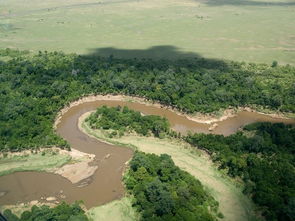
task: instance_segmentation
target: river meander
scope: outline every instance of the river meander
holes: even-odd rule
[[[218,125],[211,131],[208,129],[213,125],[202,123],[198,123],[167,109],[141,103],[115,100],[97,100],[99,101],[84,102],[72,107],[66,112],[62,116],[57,126],[57,133],[70,143],[71,147],[83,152],[95,154],[96,158],[94,164],[98,164],[98,168],[93,176],[77,184],[73,184],[65,178],[55,174],[43,172],[18,172],[0,177],[0,192],[5,192],[4,196],[0,197],[0,205],[15,204],[21,202],[28,202],[34,200],[45,201],[46,197],[52,196],[56,197],[58,201],[64,200],[71,203],[77,200],[83,200],[87,208],[100,205],[122,197],[124,194],[124,188],[122,182],[122,174],[125,168],[127,162],[132,156],[132,150],[125,147],[107,144],[90,137],[78,129],[78,121],[80,116],[85,113],[94,110],[98,107],[103,105],[112,106],[127,106],[144,114],[165,116],[169,121],[173,129],[184,134],[189,131],[229,135],[235,132],[242,126],[249,123],[265,121],[270,122],[281,122],[289,124],[295,124],[295,120],[291,119],[286,119],[274,118],[270,116],[253,112],[242,111],[231,117],[217,123]]]

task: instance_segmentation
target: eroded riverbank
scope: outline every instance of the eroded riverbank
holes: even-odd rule
[[[166,117],[171,124],[172,128],[178,132],[185,134],[189,131],[200,133],[210,133],[228,135],[235,133],[239,128],[247,124],[258,122],[270,122],[274,123],[281,122],[287,124],[295,124],[295,119],[291,119],[285,116],[281,113],[264,113],[256,111],[248,107],[242,108],[224,110],[219,116],[207,114],[207,115],[198,113],[193,115],[185,114],[169,106],[165,106],[161,104],[147,100],[143,98],[121,95],[93,95],[89,96],[83,97],[78,100],[71,103],[60,111],[55,121],[54,128],[57,128],[62,116],[69,110],[74,107],[87,103],[90,105],[96,104],[98,107],[103,105],[112,106],[127,106],[132,109],[148,115],[157,115]]]
[[[249,198],[242,194],[242,189],[225,175],[222,174],[211,161],[209,156],[206,152],[192,148],[189,144],[178,139],[169,138],[161,139],[153,137],[146,137],[133,134],[110,138],[107,131],[101,130],[93,130],[84,120],[89,116],[90,112],[81,116],[79,122],[80,129],[91,136],[105,142],[127,146],[131,146],[140,151],[147,153],[153,153],[158,155],[166,153],[171,156],[174,162],[177,166],[191,174],[201,181],[205,187],[219,203],[219,208],[225,217],[225,220],[230,221],[234,221],[238,220],[240,221],[255,220],[255,207]]]
[[[95,159],[95,155],[86,153],[73,149],[71,151],[65,150],[55,147],[49,148],[43,148],[39,150],[30,151],[28,150],[20,152],[10,153],[0,153],[0,160],[1,161],[0,168],[0,176],[16,172],[27,171],[51,172],[52,173],[58,174],[66,178],[73,183],[77,183],[93,175],[97,167],[89,165]]]
[[[86,97],[72,103],[61,111],[56,120],[54,126],[58,134],[68,141],[73,148],[86,153],[96,155],[91,165],[99,167],[91,177],[75,184],[58,175],[46,173],[30,172],[20,172],[0,177],[0,189],[6,191],[6,194],[0,198],[0,205],[9,204],[14,204],[18,202],[28,202],[34,200],[41,200],[47,197],[52,196],[56,197],[57,201],[64,200],[68,202],[72,202],[76,200],[83,200],[87,208],[107,203],[115,199],[121,198],[124,194],[124,188],[122,182],[122,176],[126,162],[132,157],[132,150],[127,148],[102,142],[90,137],[78,129],[78,121],[80,116],[103,105],[112,106],[127,106],[144,114],[150,114],[164,116],[169,120],[173,129],[179,132],[185,133],[190,130],[194,132],[213,133],[228,135],[235,132],[242,126],[246,124],[258,121],[281,122],[294,124],[295,120],[274,117],[263,114],[252,112],[242,111],[233,116],[229,115],[224,117],[220,122],[212,121],[210,125],[208,122],[200,123],[202,119],[198,122],[191,120],[189,116],[175,112],[167,107],[163,107],[159,104],[153,104],[142,99],[124,96],[104,96],[103,95]],[[217,124],[213,130],[209,131],[214,122]],[[66,198],[60,198],[60,190]]]

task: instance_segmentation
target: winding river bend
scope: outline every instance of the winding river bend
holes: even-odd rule
[[[100,205],[122,197],[124,194],[124,188],[122,182],[122,174],[125,168],[127,162],[132,156],[132,150],[127,148],[114,145],[107,144],[90,137],[79,130],[78,125],[78,121],[80,116],[85,113],[94,110],[98,107],[103,105],[112,106],[127,106],[144,114],[165,116],[170,122],[173,129],[184,134],[188,131],[229,135],[235,132],[242,126],[249,123],[266,121],[269,122],[282,122],[288,124],[295,124],[295,120],[275,118],[265,115],[253,112],[241,111],[235,116],[219,122],[212,132],[208,129],[213,125],[202,123],[197,123],[168,109],[140,103],[115,100],[97,100],[99,101],[84,102],[72,107],[61,117],[60,121],[57,125],[57,133],[69,142],[72,147],[80,151],[88,153],[95,154],[96,158],[94,164],[98,164],[98,169],[92,177],[77,184],[73,184],[65,178],[55,174],[43,172],[19,172],[0,177],[0,192],[6,192],[0,199],[0,205],[15,204],[19,202],[26,202],[34,200],[42,201],[45,197],[54,196],[60,201],[64,200],[71,203],[77,200],[83,200],[87,208]],[[66,196],[65,200],[63,196]]]

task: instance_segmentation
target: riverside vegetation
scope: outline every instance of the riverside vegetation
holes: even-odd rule
[[[59,154],[58,151],[54,151],[51,147],[49,150],[44,150],[41,152],[33,152],[20,155],[4,156],[0,157],[0,176],[1,176],[15,172],[24,171],[49,171],[53,169],[59,168],[68,163],[72,160],[71,156],[64,154]]]
[[[184,112],[191,113],[195,112],[210,113],[226,108],[243,106],[262,107],[275,111],[294,113],[295,109],[295,68],[289,65],[280,66],[275,63],[273,65],[232,62],[200,58],[173,61],[165,60],[158,61],[143,59],[117,59],[112,56],[105,58],[94,55],[87,55],[65,54],[61,52],[40,52],[36,54],[31,54],[27,52],[8,49],[0,49],[0,105],[0,151],[19,151],[24,149],[50,146],[69,147],[66,141],[59,137],[52,128],[53,122],[59,110],[70,102],[84,95],[95,94],[119,93],[139,96],[175,107]]]
[[[142,152],[136,152],[130,163],[130,169],[125,179],[125,183],[127,188],[136,199],[133,205],[141,214],[141,220],[166,221],[192,220],[199,221],[210,221],[217,220],[216,215],[218,208],[218,203],[204,189],[201,183],[190,174],[178,168],[174,163],[169,155],[165,154],[158,156],[154,154],[146,154]]]
[[[101,108],[98,108],[96,112],[90,115],[86,120],[90,125],[94,129],[99,129],[101,128],[105,130],[112,129],[115,131],[109,136],[116,136],[118,132],[121,137],[126,132],[133,132],[133,131],[137,133],[145,136],[149,134],[152,134],[157,137],[163,137],[166,133],[170,131],[169,123],[167,119],[162,117],[153,115],[141,116],[140,112],[131,110],[125,105],[122,109],[120,106],[111,108],[113,107],[102,106]]]
[[[192,175],[202,183],[207,191],[219,202],[219,211],[224,215],[225,220],[234,221],[238,220],[241,221],[257,220],[255,213],[255,207],[249,198],[243,194],[241,188],[236,186],[223,172],[220,172],[210,159],[209,155],[202,151],[193,147],[182,139],[175,138],[166,135],[160,139],[154,136],[144,136],[134,133],[135,132],[125,133],[123,137],[117,132],[117,136],[111,135],[115,130],[92,129],[88,122],[86,122],[87,117],[92,113],[88,112],[81,116],[79,122],[79,129],[90,136],[116,145],[125,146],[145,153],[149,153],[158,155],[167,154],[172,158],[176,166]],[[126,210],[124,204],[122,210]],[[177,138],[179,136],[175,134]]]
[[[129,59],[103,58],[93,55],[81,56],[59,52],[32,54],[27,51],[7,50],[0,49],[0,151],[5,152],[56,146],[69,149],[68,143],[53,132],[52,125],[58,111],[68,103],[86,94],[117,93],[140,96],[175,107],[184,112],[191,113],[195,112],[210,113],[229,107],[249,106],[291,113],[295,112],[295,68],[290,66],[280,66],[274,61],[272,65],[232,62],[201,58],[182,60],[176,62]],[[42,1],[42,5],[33,0],[27,2],[26,7],[17,0],[2,2],[0,31],[1,39],[0,46],[38,50],[42,49],[54,50],[58,48],[70,52],[85,52],[85,48],[100,47],[96,52],[102,54],[116,54],[122,57],[170,57],[183,57],[203,55],[222,58],[269,62],[275,59],[283,63],[294,63],[294,18],[294,3],[282,0],[258,1],[169,1],[117,1],[99,2],[90,0],[85,3],[78,1]],[[246,184],[245,193],[251,195],[256,203],[263,206],[264,215],[270,220],[294,220],[294,192],[293,179],[294,167],[291,147],[283,151],[275,150],[286,146],[279,144],[272,145],[268,135],[254,133],[263,129],[244,130],[237,138],[242,140],[239,146],[223,137],[202,135],[192,135],[186,140],[193,144],[209,150],[215,160],[233,176],[242,177]],[[55,208],[35,207],[18,218],[6,210],[9,220],[33,220],[37,216],[44,219],[65,220],[87,220],[78,206],[63,204]],[[161,138],[173,134],[168,130],[152,126],[148,129],[141,127],[139,122],[135,128],[121,126],[117,134],[127,133],[131,129],[143,135],[152,134]],[[255,148],[251,149],[246,143],[254,137],[258,138],[258,146],[252,141]],[[244,167],[246,163],[254,161],[253,171]],[[41,169],[35,155],[27,158],[33,159],[37,169]],[[153,47],[161,38],[162,43],[174,45]],[[119,48],[123,47],[128,49],[103,48],[106,44]],[[281,130],[294,137],[292,129]],[[225,152],[216,145],[216,139],[225,148]],[[267,171],[266,181],[258,178],[266,175],[260,167]],[[18,167],[25,170],[22,157]],[[165,34],[172,30],[177,30],[172,36]],[[273,133],[265,132],[272,137],[277,136],[277,132]],[[59,161],[57,156],[45,156],[39,157],[49,157]],[[133,45],[138,45],[140,50],[133,50]],[[114,129],[109,136],[117,136]],[[252,33],[258,33],[253,42]],[[53,161],[49,160],[45,166],[49,166]],[[20,160],[16,158],[1,161]],[[273,169],[275,176],[269,175]],[[286,174],[286,181],[281,174]],[[213,29],[216,36],[211,35]],[[90,28],[92,36],[88,35]],[[81,38],[86,40],[81,44]],[[64,157],[64,162],[70,160]],[[175,214],[175,208],[170,210]],[[158,123],[163,121],[158,118]]]
[[[244,180],[245,184],[244,193],[250,195],[256,204],[260,206],[264,216],[269,220],[291,221],[295,219],[295,206],[294,202],[295,188],[295,174],[294,165],[295,127],[282,124],[259,123],[256,123],[245,126],[243,131],[237,133],[227,137],[220,135],[215,135],[193,134],[189,135],[184,139],[188,142],[200,148],[204,148],[212,154],[212,159],[219,163],[219,168],[224,169],[228,169],[228,174],[233,177],[239,176]]]
[[[218,209],[218,203],[204,189],[200,181],[196,179],[188,173],[178,168],[167,154],[159,156],[152,154],[146,154],[142,152],[135,152],[130,164],[130,169],[125,177],[125,183],[126,187],[135,198],[134,206],[141,214],[141,220],[198,220],[207,221],[216,220],[216,216]],[[130,133],[134,132],[145,136],[152,135],[160,138],[170,134],[170,127],[167,119],[155,115],[143,116],[139,112],[128,109],[128,107],[112,107],[102,106],[89,116],[86,120],[93,129],[102,129],[110,131],[110,137],[117,136],[123,136],[125,132]],[[209,212],[208,208],[213,210]]]
[[[17,151],[48,146],[70,147],[66,141],[61,138],[54,132],[52,125],[58,111],[68,103],[84,95],[104,93],[119,93],[139,96],[175,107],[184,112],[191,113],[195,112],[210,113],[224,108],[244,106],[264,107],[274,111],[280,111],[294,113],[295,109],[295,99],[294,80],[295,68],[288,65],[279,67],[276,63],[272,65],[230,62],[201,58],[172,61],[164,60],[158,61],[142,59],[117,59],[113,57],[104,58],[93,55],[83,56],[58,52],[40,52],[36,54],[20,51],[7,49],[0,52],[0,151]],[[264,206],[264,215],[273,220],[293,219],[294,200],[288,198],[292,193],[293,189],[292,185],[283,195],[279,194],[275,210],[262,198],[264,202],[256,200],[257,204]],[[249,187],[248,193],[257,195],[257,182],[249,177],[248,183],[254,182],[253,192]],[[287,186],[279,179],[277,186],[273,191],[282,191]],[[266,155],[259,152],[254,152],[257,156],[258,162],[266,156],[271,156],[271,152]],[[291,182],[294,170],[288,168],[288,178]],[[285,151],[282,156],[291,162],[292,157]],[[158,131],[150,132],[161,137],[165,131]],[[258,166],[258,171],[264,175],[263,167]],[[244,172],[235,174],[244,177]],[[267,184],[272,186],[273,184],[266,180]],[[241,154],[237,159],[245,155]],[[276,164],[272,165],[276,169]],[[218,152],[216,148],[214,152]]]
[[[165,154],[160,156],[153,154],[145,154],[141,152],[136,152],[130,164],[130,169],[124,180],[126,186],[130,193],[134,195],[136,200],[133,204],[141,213],[140,218],[134,217],[134,220],[191,220],[210,221],[217,220],[216,215],[223,217],[221,213],[217,214],[218,208],[218,203],[204,189],[201,183],[188,173],[181,170],[175,165],[169,156]],[[77,204],[71,205],[63,203],[52,209],[46,206],[37,207],[33,206],[30,211],[24,211],[19,218],[9,210],[5,210],[3,214],[10,221],[52,220],[62,221],[67,220],[88,220]],[[89,219],[92,220],[93,215],[89,214]],[[97,211],[103,214],[105,211]]]
[[[67,204],[63,202],[57,206],[52,208],[48,206],[44,205],[40,206],[33,206],[30,211],[24,211],[21,215],[20,217],[16,216],[10,209],[5,210],[3,213],[4,217],[9,221],[34,221],[41,220],[39,221],[46,220],[67,221],[67,220],[72,221],[87,221],[89,220],[85,214],[84,209],[83,211],[77,202],[71,205]]]
[[[240,131],[230,136],[226,137],[222,135],[202,134],[189,134],[182,139],[193,145],[207,150],[211,155],[213,160],[218,164],[220,169],[227,169],[227,173],[233,177],[238,177],[242,178],[245,184],[244,193],[250,196],[259,207],[263,215],[269,220],[289,221],[294,220],[294,199],[295,187],[294,156],[295,134],[295,128],[291,125],[264,123],[255,123],[246,126]],[[101,107],[88,118],[89,125],[94,129],[108,129],[111,136],[122,136],[123,134],[113,132],[119,130],[124,124],[120,119],[124,114],[137,115],[134,119],[135,125],[140,122],[145,122],[145,116],[141,116],[139,112],[131,111],[126,108],[115,108]],[[133,163],[137,157],[141,159],[141,165],[151,165],[144,154],[139,153],[133,159],[130,164],[132,177],[127,179],[127,188],[132,190],[138,202],[137,203],[139,210],[148,214],[156,210],[144,211],[148,209],[140,204],[148,203],[144,200],[147,186],[139,186],[137,190],[132,185],[143,183],[144,177],[148,177],[155,172],[149,172],[147,167],[142,168],[140,172],[138,166],[133,168]],[[148,132],[152,132],[152,129],[158,122],[160,126],[167,121],[163,118],[159,119],[151,117],[154,121],[149,122],[149,125],[141,124]],[[166,131],[165,136],[176,135],[169,132],[169,128],[165,128],[162,132]],[[135,127],[128,127],[128,132],[133,132],[138,129]],[[109,126],[105,128],[99,123],[104,122]],[[167,156],[161,156],[164,163]],[[130,188],[130,179],[133,181]],[[133,121],[127,124],[132,125]],[[153,166],[153,171],[157,171]]]

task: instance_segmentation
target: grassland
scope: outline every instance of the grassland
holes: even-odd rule
[[[270,63],[275,60],[282,64],[295,64],[295,14],[295,3],[291,0],[185,0],[164,0],[160,1],[152,0],[69,0],[65,1],[53,0],[0,0],[0,47],[27,49],[35,51],[42,50],[61,50],[67,52],[87,53],[96,52],[102,55],[108,55],[113,54],[120,57],[152,57],[157,58],[168,57],[182,57],[199,55],[204,57]]]
[[[71,156],[64,154],[58,154],[57,152],[50,150],[46,151],[44,151],[36,153],[9,155],[5,157],[0,158],[0,176],[8,174],[15,172],[26,171],[50,171],[51,169],[58,168],[64,165],[69,162],[70,162],[71,158]]]
[[[165,153],[170,155],[177,166],[191,174],[201,181],[204,186],[208,189],[220,204],[220,210],[224,215],[226,221],[234,221],[238,220],[240,221],[255,220],[255,214],[253,205],[249,199],[242,194],[241,189],[237,184],[227,178],[219,171],[216,168],[213,164],[208,155],[191,148],[189,145],[176,139],[159,139],[152,137],[143,137],[136,135],[130,135],[119,138],[109,138],[106,131],[98,130],[93,130],[84,122],[80,122],[80,128],[85,132],[94,137],[113,143],[131,147],[144,152],[159,154]]]
[[[132,208],[131,199],[130,197],[125,197],[121,199],[113,201],[105,205],[97,207],[91,208],[91,209],[87,211],[87,215],[91,221],[99,220],[102,221],[110,221],[108,220],[117,221],[133,221],[138,220],[139,216]]]

